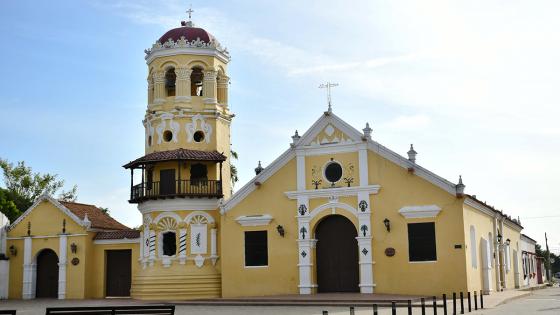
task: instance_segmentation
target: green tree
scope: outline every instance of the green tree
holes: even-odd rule
[[[237,169],[235,165],[232,165],[234,164],[230,162],[230,173],[231,177],[232,189],[235,184],[239,180],[238,175]],[[236,151],[231,150],[231,157],[236,160],[238,160],[238,155]]]
[[[16,165],[0,158],[0,167],[2,168],[4,183],[6,187],[3,191],[5,200],[10,200],[15,206],[18,211],[14,214],[12,208],[8,205],[0,209],[12,222],[22,213],[33,204],[34,200],[42,194],[45,193],[53,195],[60,191],[58,198],[65,201],[75,201],[77,197],[77,186],[73,186],[71,190],[67,191],[61,190],[64,185],[64,180],[60,180],[56,174],[43,174],[32,171],[31,167],[27,166],[24,161],[20,161]]]
[[[0,188],[0,212],[4,214],[8,219],[11,223],[12,222],[20,216],[22,212],[18,210],[18,209],[13,201],[9,199],[6,189]]]

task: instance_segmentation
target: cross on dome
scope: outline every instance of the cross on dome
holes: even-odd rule
[[[192,9],[192,5],[191,3],[189,10],[186,11],[187,15],[188,13],[189,21],[191,21],[192,17],[192,13],[195,11]]]

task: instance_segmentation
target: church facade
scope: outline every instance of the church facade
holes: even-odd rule
[[[61,202],[43,195],[20,218],[3,229],[0,251],[0,298],[28,299],[45,296],[60,298],[101,298],[111,296],[130,296],[137,299],[162,300],[342,292],[438,295],[444,293],[481,290],[487,293],[532,285],[528,258],[530,238],[522,235],[520,222],[465,193],[461,177],[455,184],[418,165],[413,146],[404,157],[376,142],[368,124],[360,131],[342,120],[329,107],[305,133],[293,135],[286,151],[265,167],[257,166],[255,177],[232,195],[230,128],[234,116],[228,106],[228,72],[229,52],[208,32],[189,21],[163,35],[146,53],[148,69],[148,104],[143,124],[145,128],[145,155],[123,165],[131,174],[130,202],[138,205],[143,224],[140,229],[132,230],[116,221],[95,206]]]

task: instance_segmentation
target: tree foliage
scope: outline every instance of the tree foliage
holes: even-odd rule
[[[232,187],[236,184],[235,183],[239,181],[237,167],[230,162],[230,171]],[[231,157],[236,160],[238,159],[238,155],[236,151],[231,150]]]
[[[71,190],[67,191],[62,190],[64,184],[64,180],[60,180],[56,174],[42,174],[37,172],[33,172],[32,168],[26,165],[24,161],[20,161],[15,164],[11,163],[4,159],[0,159],[0,164],[3,174],[3,180],[6,187],[2,188],[2,194],[0,194],[0,211],[6,215],[9,219],[11,223],[22,213],[33,204],[34,200],[42,194],[46,193],[50,195],[54,195],[59,192],[58,199],[66,201],[75,201],[77,197],[77,185],[73,186]],[[13,210],[12,203],[16,210]]]

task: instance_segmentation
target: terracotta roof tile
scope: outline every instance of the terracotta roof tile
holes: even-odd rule
[[[91,222],[91,227],[94,228],[108,230],[128,230],[129,228],[117,221],[113,218],[107,214],[106,214],[100,209],[93,205],[71,202],[60,201],[60,203],[68,209],[82,220],[83,220],[86,214],[88,218]]]
[[[131,168],[143,164],[153,162],[167,161],[176,160],[185,160],[208,161],[224,161],[228,158],[222,154],[216,151],[204,151],[192,150],[180,148],[181,149],[177,149],[168,151],[163,151],[150,153],[142,157],[128,163],[123,166],[125,168]]]
[[[135,230],[129,229],[130,230],[112,231],[108,231],[98,232],[94,238],[94,240],[103,240],[124,239],[136,239],[140,237],[140,232],[139,230]]]

